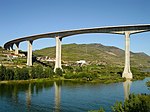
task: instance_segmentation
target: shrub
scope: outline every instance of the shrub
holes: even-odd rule
[[[53,70],[49,67],[47,67],[44,69],[43,76],[45,78],[52,77],[54,74]]]
[[[142,94],[143,95],[139,95],[141,94],[137,95],[132,94],[129,96],[129,100],[125,100],[124,104],[121,103],[123,102],[118,102],[112,107],[112,111],[115,112],[148,112],[150,109],[150,95]]]
[[[43,67],[41,65],[37,65],[39,66],[36,66],[36,74],[38,78],[43,78]]]
[[[43,67],[41,65],[37,65],[39,66],[33,67],[31,69],[31,78],[35,79],[36,78],[44,78],[43,71]]]
[[[83,71],[82,67],[76,67],[75,70],[76,74],[78,72],[82,72]]]
[[[4,80],[6,72],[6,67],[2,65],[0,67],[0,80]]]
[[[21,74],[20,73],[21,69],[20,68],[16,68],[14,72],[14,79],[16,80],[20,80],[20,76]]]
[[[13,70],[8,68],[6,71],[5,78],[5,80],[13,80],[14,78],[14,71]]]
[[[56,72],[55,70],[56,75],[61,76],[62,76],[63,72],[61,68],[56,68]]]
[[[29,79],[29,70],[27,68],[23,67],[24,68],[16,68],[15,70],[14,79],[17,80],[25,80]]]
[[[33,79],[38,78],[37,74],[36,73],[36,69],[37,68],[33,67],[31,69],[31,78]]]
[[[23,67],[20,72],[21,72],[20,80],[21,78],[21,80],[25,80],[29,79],[29,69],[24,67]]]

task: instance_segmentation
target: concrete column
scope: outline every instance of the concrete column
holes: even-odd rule
[[[9,47],[7,47],[6,50],[9,50]]]
[[[10,51],[13,51],[13,45],[12,45],[9,47]]]
[[[19,43],[15,43],[16,48],[15,49],[15,54],[19,54]]]
[[[132,74],[130,70],[130,32],[125,32],[125,65],[124,70],[122,76],[124,78],[128,79],[132,79]]]
[[[32,45],[33,41],[27,41],[28,45],[27,58],[27,66],[32,66]]]
[[[61,63],[61,43],[62,39],[58,36],[57,38],[56,36],[56,55],[55,66],[54,70],[55,72],[56,68],[61,68],[62,70]]]

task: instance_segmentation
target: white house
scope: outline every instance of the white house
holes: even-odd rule
[[[84,60],[79,60],[81,61],[76,61],[76,63],[82,66],[82,65],[86,64],[86,61]]]

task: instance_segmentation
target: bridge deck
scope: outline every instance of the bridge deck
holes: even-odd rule
[[[125,31],[130,31],[133,35],[133,33],[137,33],[150,31],[150,24],[147,24],[143,25],[134,25],[118,26],[103,27],[91,28],[84,28],[82,29],[68,30],[55,32],[40,34],[28,36],[21,38],[16,39],[9,41],[8,42],[4,44],[4,48],[6,49],[16,43],[19,43],[23,41],[29,41],[27,40],[31,41],[41,38],[54,38],[58,36],[61,38],[63,38],[69,36],[80,34],[91,33],[103,33],[118,34],[124,34]]]

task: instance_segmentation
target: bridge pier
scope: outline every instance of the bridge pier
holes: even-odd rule
[[[130,68],[130,32],[126,31],[128,32],[125,32],[125,65],[124,70],[122,76],[124,78],[128,79],[132,79],[133,78],[132,75]]]
[[[31,40],[27,41],[28,45],[27,58],[27,66],[32,66],[32,45],[33,41],[29,41]]]
[[[15,54],[19,54],[19,43],[15,43],[16,48],[15,49]]]
[[[61,64],[61,47],[62,37],[61,39],[58,35],[56,38],[56,55],[55,66],[54,70],[55,72],[57,68],[58,68],[62,69]]]
[[[9,48],[10,51],[13,51],[13,46],[12,44]]]

